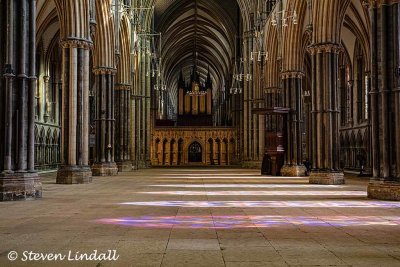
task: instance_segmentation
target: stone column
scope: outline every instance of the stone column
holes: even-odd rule
[[[305,110],[304,114],[306,114],[305,122],[303,126],[306,127],[306,136],[307,134],[306,146],[307,154],[306,152],[307,158],[307,160],[311,160],[312,158],[313,153],[312,148],[312,128],[311,111],[312,107],[311,106],[311,98],[310,96],[306,96],[304,100],[304,110]]]
[[[0,65],[2,72],[0,78],[0,138],[1,142],[0,149],[0,201],[9,201],[42,198],[42,185],[39,177],[34,168],[34,142],[36,75],[36,2],[32,0],[26,1],[8,0],[1,3],[0,16],[5,19],[0,24],[0,37],[3,41],[0,45]]]
[[[49,122],[49,120],[51,109],[50,111],[51,106],[49,96],[49,84],[50,78],[49,76],[45,76],[43,77],[44,87],[44,98],[43,100],[45,101],[44,110],[43,117],[44,115],[44,120],[45,122]]]
[[[62,86],[62,81],[63,80],[59,80],[57,84],[56,95],[56,110],[55,114],[57,114],[57,115],[55,119],[55,123],[56,125],[60,125],[61,123],[61,113],[60,113],[62,102],[61,104],[60,98]],[[61,77],[59,78],[61,79]]]
[[[140,148],[139,141],[139,136],[140,138],[139,131],[139,125],[140,119],[138,111],[139,104],[138,91],[138,87],[140,86],[135,86],[133,90],[134,90],[134,94],[131,101],[132,103],[132,119],[133,117],[132,126],[132,143],[131,141],[132,148],[131,157],[134,167],[134,169],[138,170],[138,166],[139,148]]]
[[[206,161],[204,161],[208,164],[206,165],[213,165],[213,159],[212,161],[213,155],[213,144],[208,141],[211,139],[206,139],[205,145],[206,149],[205,148],[206,157]]]
[[[163,164],[163,140],[160,140],[159,144],[158,145],[158,165],[162,166]]]
[[[131,86],[124,84],[115,84],[115,109],[116,121],[115,130],[116,134],[115,143],[115,158],[119,171],[132,171],[132,164],[130,154],[131,154],[130,149],[130,102]]]
[[[371,3],[370,12],[372,33],[371,40],[372,69],[371,74],[371,128],[373,156],[372,154],[373,178],[368,187],[368,196],[372,198],[386,200],[400,200],[400,88],[400,56],[399,52],[400,46],[400,36],[399,32],[400,24],[400,8],[399,3],[379,3],[375,1]]]
[[[169,166],[171,164],[170,161],[170,152],[171,154],[170,146],[170,142],[166,140],[165,143],[165,150],[163,152],[165,156],[165,166]]]
[[[98,68],[93,71],[95,75],[96,95],[96,156],[94,165],[92,167],[93,176],[114,176],[118,174],[118,168],[114,159],[115,148],[114,143],[115,135],[114,128],[115,130],[114,101],[114,81],[116,70],[112,68]]]
[[[92,180],[92,173],[89,164],[89,51],[92,47],[92,43],[88,40],[69,38],[61,42],[63,50],[63,69],[62,116],[61,159],[62,165],[59,170],[57,176],[57,184],[90,183]]]
[[[213,146],[213,163],[211,164],[218,165],[219,165],[219,147],[218,147],[219,145],[217,141],[215,140],[214,139]]]
[[[179,153],[178,149],[179,145],[179,142],[175,141],[174,146],[174,161],[173,165],[178,165],[178,157]]]
[[[131,113],[132,122],[131,123],[131,143],[130,141],[131,149],[131,159],[133,166],[133,167],[136,171],[138,168],[138,132],[139,134],[138,127],[138,123],[139,119],[138,114],[138,101],[139,103],[138,96],[139,83],[138,81],[140,78],[140,69],[137,69],[135,74],[134,77],[133,82],[132,93],[130,102],[132,106]]]
[[[170,156],[170,166],[173,166],[174,165],[175,153],[175,148],[174,150],[175,143],[172,139],[170,142],[169,148],[170,154],[169,158]]]
[[[223,141],[221,141],[221,165],[227,165],[226,154],[226,143]]]
[[[145,158],[145,123],[146,125],[145,116],[145,99],[144,99],[147,80],[150,76],[149,70],[147,72],[146,59],[147,59],[145,46],[143,46],[139,54],[140,59],[139,70],[139,82],[137,90],[137,102],[135,118],[137,122],[136,127],[136,132],[137,136],[136,141],[136,162],[135,164],[137,168],[141,168],[145,167],[145,162],[144,164]]]
[[[258,139],[259,145],[259,149],[258,147],[259,155],[259,161],[260,159],[261,163],[264,155],[265,147],[265,131],[266,127],[265,123],[266,119],[265,115],[260,115],[258,116],[259,122],[259,141]],[[262,103],[258,106],[261,108],[262,107]],[[259,97],[262,98],[262,96]],[[229,139],[228,142],[229,144]]]
[[[144,122],[144,144],[143,144],[145,149],[144,153],[144,163],[146,168],[151,166],[151,162],[150,156],[151,136],[151,121],[152,123],[151,116],[151,75],[148,75],[146,81],[146,86],[144,90],[144,115],[145,113]],[[147,64],[146,67],[149,72],[150,72],[151,64],[150,65],[151,59],[149,54],[146,55],[146,60]],[[148,41],[148,45],[150,48],[150,41]]]
[[[253,137],[252,126],[253,117],[251,107],[252,102],[251,101],[253,94],[253,81],[244,81],[243,95],[242,102],[243,100],[242,118],[243,120],[241,129],[243,129],[243,140],[241,143],[241,153],[243,161],[253,161],[253,156],[252,152],[254,148],[252,144]],[[252,62],[250,61],[253,50],[253,45],[254,31],[248,31],[244,33],[244,48],[243,46],[244,53],[243,57],[248,61],[244,62],[245,65],[244,68],[246,74],[253,74]]]
[[[160,147],[159,150],[159,165],[162,166],[164,165],[164,141],[162,140],[160,140],[159,147]]]
[[[231,151],[230,147],[231,147],[229,139],[228,138],[228,143],[226,143],[226,154],[227,152],[226,158],[227,160],[226,165],[230,165],[231,163]]]
[[[312,96],[312,149],[313,153],[312,164],[313,168],[310,178],[310,184],[344,184],[344,175],[339,165],[339,128],[338,87],[338,55],[342,47],[338,44],[315,44],[310,47],[310,51],[312,56],[312,77],[313,81]]]
[[[303,126],[302,81],[303,73],[299,72],[286,72],[282,74],[284,93],[284,106],[290,109],[286,123],[286,130],[285,164],[281,170],[282,176],[305,176],[306,169],[302,161],[302,132]]]

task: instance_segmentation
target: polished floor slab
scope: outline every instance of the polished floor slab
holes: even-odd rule
[[[122,174],[116,177],[96,177],[91,185],[55,185],[55,176],[49,175],[43,179],[43,199],[37,201],[0,203],[0,266],[254,266],[400,266],[400,202],[390,202],[370,200],[366,197],[367,180],[347,177],[347,185],[309,185],[307,178],[289,177],[264,177],[254,170],[220,168],[189,169],[151,169]],[[63,260],[47,260],[51,253],[67,257]],[[106,257],[110,249],[120,257],[115,261]],[[18,257],[15,261],[8,260],[11,251],[15,251]],[[94,257],[87,260],[78,260],[83,256]]]

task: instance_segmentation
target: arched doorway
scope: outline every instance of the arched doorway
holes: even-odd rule
[[[188,158],[189,163],[201,163],[202,161],[202,148],[199,142],[194,142],[189,146],[188,153],[189,157]]]

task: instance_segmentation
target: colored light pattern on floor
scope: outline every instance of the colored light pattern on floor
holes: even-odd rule
[[[368,192],[360,191],[160,191],[158,192],[136,192],[141,194],[160,195],[171,195],[194,196],[359,196],[366,197]]]
[[[320,189],[339,188],[345,188],[345,186],[335,185],[322,185],[300,184],[170,184],[168,185],[151,185],[151,187],[155,187],[178,188],[303,188],[312,189],[316,188]]]
[[[235,180],[233,181],[241,180],[268,181],[283,181],[281,182],[289,180],[295,181],[302,181],[303,183],[308,182],[308,178],[296,177],[281,177],[251,176],[220,176],[216,177],[208,176],[193,176],[189,177],[185,176],[174,176],[164,177],[156,176],[155,178],[162,180],[166,179],[185,180]]]
[[[249,179],[236,179],[229,181],[226,180],[228,179],[217,179],[219,178],[211,179],[190,179],[186,181],[184,181],[181,179],[174,179],[170,178],[172,179],[159,179],[154,181],[161,184],[169,183],[173,183],[176,184],[184,182],[186,182],[189,184],[196,184],[207,181],[208,182],[213,184],[217,184],[217,183],[221,184],[229,182],[240,184],[245,183],[250,183],[257,184],[261,183],[266,184],[277,184],[275,183],[284,184],[289,184],[289,185],[293,184],[298,185],[298,184],[302,185],[306,184],[306,180],[283,180],[277,181],[271,180]]]
[[[317,201],[312,201],[158,201],[136,202],[129,202],[119,203],[122,205],[145,206],[174,207],[201,208],[208,208],[212,207],[217,208],[261,208],[259,207],[268,208],[400,208],[400,202],[360,201]]]
[[[144,228],[161,228],[196,229],[206,228],[221,229],[246,228],[266,228],[284,226],[333,226],[338,227],[361,226],[400,226],[400,217],[355,216],[326,216],[318,217],[296,216],[208,216],[163,216],[159,217],[155,216],[142,216],[144,217],[127,218],[101,219],[95,222],[102,224],[118,225],[131,227]]]
[[[306,177],[288,177],[274,176],[276,177],[268,176],[247,176],[230,174],[222,175],[215,174],[215,175],[210,174],[208,175],[204,174],[198,175],[192,175],[188,174],[184,175],[176,174],[165,174],[167,175],[156,176],[156,178],[162,178],[169,179],[167,178],[182,179],[252,179],[273,180],[285,180],[289,179],[296,180],[307,180],[310,178]]]
[[[269,176],[264,176],[257,174],[250,174],[226,173],[219,174],[217,173],[198,173],[194,174],[186,173],[168,173],[164,174],[160,174],[159,176],[175,176],[194,177],[205,177],[209,176],[216,177],[225,177],[229,176],[236,177],[247,177],[258,178],[271,177]],[[271,178],[273,178],[272,175]]]

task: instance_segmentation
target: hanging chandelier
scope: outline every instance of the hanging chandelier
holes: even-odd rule
[[[253,54],[251,53],[250,61],[243,57],[238,58],[239,55],[235,52],[235,56],[233,70],[232,80],[232,84],[230,89],[229,92],[234,95],[241,94],[243,91],[243,82],[249,82],[253,81],[253,75],[249,72],[248,71],[250,68],[251,57],[253,57]],[[237,51],[237,46],[235,41],[235,49],[234,51]],[[243,49],[240,53],[240,54],[244,54]],[[241,38],[240,36],[236,36],[236,38]]]
[[[271,21],[271,25],[275,27],[279,25],[278,24],[283,27],[287,27],[289,25],[288,22],[289,21],[290,21],[294,24],[292,25],[297,25],[298,23],[298,15],[296,11],[297,10],[289,10],[281,8],[279,9],[281,10],[273,12],[273,16]],[[280,7],[282,7],[282,2],[280,2]]]
[[[237,62],[235,59],[234,71],[232,79],[232,85],[230,89],[230,94],[235,94],[233,95],[240,94],[243,92],[242,87],[243,78],[246,77],[246,80],[249,81],[253,78],[250,76],[252,75],[248,74],[247,75],[243,73],[243,66],[244,60],[242,59],[240,59],[239,68]]]
[[[252,61],[256,60],[257,62],[268,61],[269,59],[269,53],[264,51],[254,51],[256,52],[251,52],[251,55],[250,60]]]
[[[154,85],[154,90],[157,91],[167,91],[167,84],[166,86],[165,82],[159,82],[161,83],[156,83],[158,84]]]
[[[259,63],[263,63],[269,61],[269,53],[265,50],[264,45],[264,38],[265,26],[269,15],[272,11],[277,1],[275,0],[269,0],[265,1],[257,0],[256,13],[254,25],[255,50],[251,52],[250,57],[250,61],[253,62],[255,61]]]
[[[143,27],[146,17],[150,16],[154,19],[154,6],[148,7],[144,7],[142,0],[136,1],[129,1],[127,5],[123,0],[112,0],[110,8],[110,12],[114,14],[116,27],[115,32],[119,32],[121,16],[126,16],[132,24],[131,49],[131,54],[136,57],[140,54],[145,55],[150,59],[150,69],[146,70],[145,77],[157,78],[157,88],[160,90],[165,87],[160,85],[162,72],[161,61],[162,34],[154,31],[153,29],[149,32],[144,29]],[[116,34],[116,54],[119,54],[119,34]],[[156,43],[158,43],[158,47],[156,47]],[[154,20],[152,24],[154,26]],[[158,38],[158,41],[155,39]]]
[[[233,80],[236,80],[240,82],[245,81],[247,82],[252,81],[253,78],[251,74],[247,73],[248,74],[244,73],[244,66],[246,62],[246,60],[242,58],[240,58],[239,68],[237,65],[236,61],[235,60],[235,65],[233,77]]]
[[[133,30],[135,32],[143,32],[144,30],[143,25],[147,16],[150,15],[154,17],[154,6],[148,7],[144,6],[142,0],[136,1],[138,5],[132,4],[134,3],[129,4],[125,4],[124,0],[112,0],[110,8],[112,14],[117,14],[120,16],[124,15],[128,18],[134,27]]]
[[[146,43],[145,52],[144,52],[150,59],[150,70],[146,70],[146,77],[152,76],[150,77],[153,78],[160,78],[162,74],[162,60],[161,56],[162,38],[162,34],[160,33],[149,33],[145,35],[150,38],[150,43],[148,46]],[[156,40],[157,36],[159,38],[158,42]],[[159,43],[157,48],[156,43]]]

